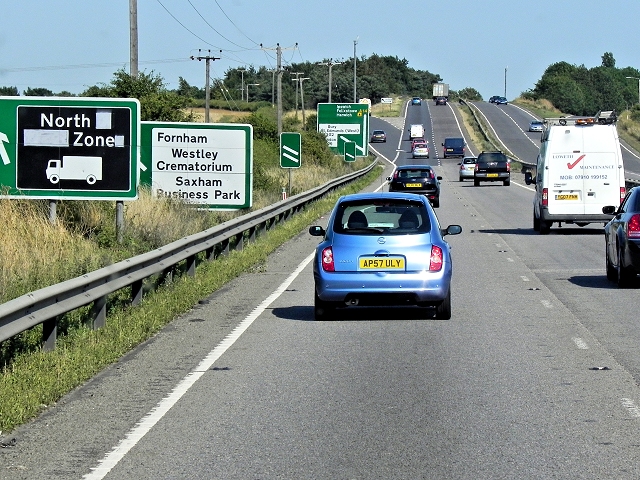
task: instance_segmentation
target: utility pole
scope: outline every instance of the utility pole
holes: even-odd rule
[[[237,69],[241,72],[241,101],[244,101],[244,72],[247,70],[243,67]]]
[[[200,55],[203,50],[199,49],[199,56],[191,56],[190,58],[193,60],[197,59],[198,61],[205,60],[206,69],[205,70],[206,79],[205,88],[205,123],[209,123],[210,111],[210,61],[214,61],[220,59],[219,57],[214,57],[209,55],[211,50],[207,50],[208,54],[206,55]]]
[[[304,130],[306,130],[305,107],[304,101],[303,86],[303,81],[311,78],[307,77],[299,78],[301,100],[302,116],[303,131]]]
[[[508,67],[505,67],[504,80],[504,96],[506,99],[507,95],[507,73]]]
[[[277,62],[276,72],[277,74],[277,113],[278,133],[278,137],[282,132],[282,75],[283,71],[282,66],[282,52],[283,48],[279,44],[276,44]],[[297,43],[292,47],[284,48],[285,50],[297,48]],[[268,49],[261,44],[260,43],[260,47],[264,49]]]
[[[329,67],[329,82],[328,99],[328,103],[332,103],[332,67],[336,65],[339,65],[343,62],[332,62],[332,60],[327,61],[329,62],[320,62],[316,64],[320,65],[324,65]]]
[[[305,73],[303,72],[290,72],[291,75],[295,75],[296,77],[295,79],[291,79],[296,83],[295,104],[295,110],[296,120],[298,117],[298,103],[299,77]]]
[[[130,18],[130,73],[131,77],[136,78],[138,77],[138,37],[137,14],[137,0],[129,0]]]
[[[353,80],[353,103],[357,103],[357,85],[356,64],[357,60],[356,53],[356,46],[358,42],[359,36],[354,40],[354,45],[353,66],[354,77]]]

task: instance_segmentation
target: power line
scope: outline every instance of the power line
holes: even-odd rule
[[[106,67],[110,67],[127,66],[128,61],[125,62],[109,63],[85,64],[65,65],[38,66],[30,67],[0,68],[0,72],[6,73],[17,72],[23,72],[47,70],[64,70]],[[139,64],[152,64],[173,63],[186,62],[190,60],[187,58],[181,58],[177,59],[170,59],[156,60],[140,61]]]
[[[219,4],[217,0],[215,0],[215,2],[218,7],[225,16],[239,32],[252,42],[257,46],[259,46],[259,44],[246,35],[243,31],[239,29],[239,28],[231,19],[222,8]]]
[[[230,43],[238,47],[246,50],[250,50],[249,48],[245,47],[234,42],[223,35],[211,25],[197,9],[190,0],[187,0],[188,2],[192,7],[195,11],[202,19],[212,30]]]

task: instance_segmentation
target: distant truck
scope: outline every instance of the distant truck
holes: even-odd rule
[[[56,184],[61,180],[84,180],[90,185],[95,184],[97,180],[102,180],[102,157],[78,156],[63,156],[62,160],[54,159],[49,160],[46,170],[46,177],[51,183]]]
[[[443,97],[447,99],[448,101],[449,91],[449,85],[444,83],[434,83],[433,86],[433,96],[432,94],[433,100],[435,100],[439,97]]]

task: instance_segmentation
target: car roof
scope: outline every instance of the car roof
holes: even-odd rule
[[[337,203],[365,200],[374,200],[378,199],[383,200],[394,199],[418,201],[422,203],[428,202],[425,196],[417,193],[393,192],[369,192],[365,193],[358,193],[341,196],[338,200]]]
[[[431,165],[427,165],[423,164],[417,165],[413,164],[415,165],[404,165],[396,166],[396,170],[407,170],[424,169],[428,169],[433,170],[433,168]]]
[[[384,130],[373,130],[373,133],[384,133]]]

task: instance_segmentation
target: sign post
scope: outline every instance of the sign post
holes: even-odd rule
[[[137,99],[112,99],[49,97],[0,97],[0,185],[3,190],[2,198],[18,198],[80,200],[129,200],[137,198],[140,124],[140,106]]]
[[[344,154],[344,146],[345,142],[355,142],[357,156],[368,156],[369,120],[369,106],[365,103],[339,104],[333,103],[319,103],[317,111],[317,119],[318,131],[326,135],[328,145],[334,153],[340,154]]]

